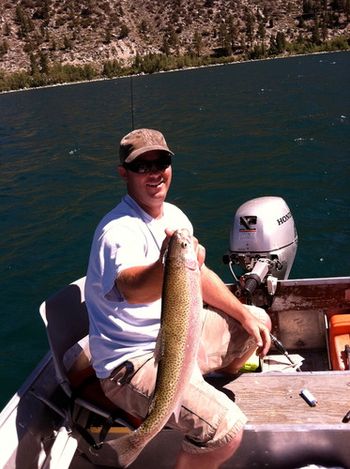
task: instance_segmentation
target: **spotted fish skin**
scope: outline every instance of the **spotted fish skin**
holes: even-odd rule
[[[135,460],[147,443],[157,435],[168,421],[173,412],[177,410],[181,404],[182,396],[184,390],[188,384],[196,363],[201,327],[201,317],[202,301],[200,271],[193,243],[193,239],[188,230],[182,229],[174,232],[170,240],[165,259],[162,298],[161,325],[157,345],[156,359],[158,363],[157,379],[155,389],[148,416],[138,429],[118,439],[116,443],[116,448],[118,455],[118,462],[121,467],[127,467]]]

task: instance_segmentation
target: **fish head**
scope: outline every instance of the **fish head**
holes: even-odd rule
[[[192,270],[196,270],[198,267],[198,263],[197,256],[194,244],[194,239],[190,232],[186,228],[182,228],[175,231],[171,237],[169,243],[166,256],[168,258],[174,258],[183,261],[186,265],[186,267]]]

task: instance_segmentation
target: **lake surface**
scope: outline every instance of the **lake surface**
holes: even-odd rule
[[[350,275],[350,226],[349,217],[350,183],[349,159],[350,155],[350,52],[235,64],[133,78],[135,127],[154,127],[163,131],[171,148],[175,151],[173,185],[168,197],[189,215],[195,227],[195,233],[207,250],[207,263],[226,281],[231,281],[230,272],[222,263],[222,256],[228,247],[229,229],[235,211],[245,200],[266,195],[283,196],[293,213],[299,236],[298,251],[290,278],[345,276]],[[38,313],[38,307],[45,298],[66,284],[85,274],[93,231],[100,218],[119,201],[125,189],[116,172],[118,143],[121,137],[131,129],[130,78],[12,93],[0,95],[1,232],[0,249],[1,263],[0,394],[1,408],[48,349],[44,327]]]

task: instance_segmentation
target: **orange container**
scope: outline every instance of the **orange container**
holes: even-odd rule
[[[346,345],[350,345],[350,314],[336,314],[331,317],[329,327],[330,356],[331,358],[332,368],[335,370],[340,370],[349,369],[349,361],[345,349]]]

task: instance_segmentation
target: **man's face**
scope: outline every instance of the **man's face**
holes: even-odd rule
[[[171,166],[164,167],[170,161],[165,153],[160,151],[151,151],[143,154],[137,158],[128,166],[119,166],[119,174],[126,180],[129,195],[148,213],[155,218],[162,214],[156,212],[161,208],[169,189],[172,177],[172,171]],[[131,169],[140,170],[146,170],[146,172],[136,172]]]

